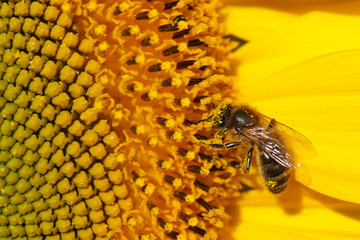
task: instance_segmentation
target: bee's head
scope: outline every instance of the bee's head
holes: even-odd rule
[[[256,126],[259,122],[259,118],[254,112],[247,107],[243,106],[235,110],[231,116],[230,122],[229,124],[229,128],[234,128],[240,130],[251,127]]]
[[[213,127],[218,129],[219,128],[224,128],[226,125],[228,121],[231,114],[232,106],[229,104],[224,104],[218,108],[212,118]]]

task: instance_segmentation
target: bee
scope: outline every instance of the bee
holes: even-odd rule
[[[219,131],[214,136],[214,140],[219,139],[223,140],[225,135],[228,135],[227,139],[231,139],[231,142],[220,144],[208,144],[203,141],[201,143],[216,149],[226,149],[235,148],[241,146],[249,148],[246,161],[245,172],[249,171],[251,161],[253,157],[253,152],[255,152],[257,162],[266,186],[270,192],[277,194],[283,192],[287,186],[292,170],[300,166],[299,159],[304,151],[308,151],[313,148],[311,142],[305,137],[291,128],[273,119],[266,116],[247,106],[243,105],[238,106],[225,103],[219,106],[210,117],[202,121],[212,122],[212,127]]]

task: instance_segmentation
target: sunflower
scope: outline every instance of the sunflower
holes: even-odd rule
[[[251,192],[237,203],[240,208],[239,221],[234,234],[235,238],[256,239],[260,238],[273,239],[283,238],[300,239],[356,239],[360,236],[357,230],[360,225],[360,221],[359,160],[360,154],[356,139],[360,129],[360,106],[359,63],[360,33],[356,27],[360,22],[358,3],[350,1],[277,1],[269,3],[265,1],[240,1],[235,4],[231,2],[222,11],[228,15],[227,24],[232,33],[249,41],[246,45],[239,49],[234,55],[235,62],[240,63],[236,69],[236,87],[239,101],[248,103],[259,111],[295,129],[310,139],[317,152],[315,157],[302,160],[300,169],[296,171],[296,182],[282,196],[274,196],[264,192]]]
[[[331,44],[316,52],[299,50],[299,59],[292,53],[290,61],[281,55],[281,47],[288,53],[286,41],[291,34],[285,31],[290,24],[299,24],[292,33],[296,41],[299,32],[313,36],[321,31],[305,32],[303,25],[327,23],[338,15],[321,13],[323,18],[306,13],[309,9],[302,7],[285,12],[282,5],[267,6],[259,2],[260,9],[250,3],[242,3],[248,9],[230,7],[222,9],[228,14],[228,31],[250,42],[237,51],[233,63],[241,63],[229,71],[231,64],[228,56],[233,44],[223,36],[228,33],[219,22],[219,1],[73,0],[39,1],[21,0],[0,2],[0,125],[1,134],[0,145],[0,238],[63,239],[176,239],[217,239],[225,235],[240,238],[268,237],[277,227],[294,235],[294,226],[287,218],[292,217],[299,227],[299,237],[319,233],[309,226],[310,233],[306,235],[302,224],[316,223],[323,236],[343,237],[337,230],[336,220],[344,222],[349,237],[356,236],[358,194],[356,190],[356,164],[349,164],[356,154],[354,141],[345,142],[356,134],[356,121],[351,120],[357,103],[356,84],[348,77],[357,75],[356,51],[345,51],[357,47],[358,40],[349,36],[345,49],[336,48],[336,53],[326,55],[326,49],[334,49]],[[282,196],[275,196],[265,191],[255,167],[245,176],[242,167],[247,152],[242,149],[216,151],[206,144],[215,132],[209,121],[222,102],[234,102],[237,100],[256,107],[261,112],[291,126],[309,138],[318,152],[316,159],[302,162],[303,172],[297,171],[296,180]],[[332,22],[346,34],[345,22],[357,25],[356,16],[340,16]],[[348,9],[347,3],[321,5],[325,10]],[[234,21],[231,27],[232,16],[252,17],[258,21]],[[258,15],[274,16],[274,21],[261,21]],[[321,65],[324,70],[308,79],[310,68],[317,73]],[[328,146],[327,141],[335,144],[341,155]],[[237,69],[238,82],[228,77]],[[329,224],[320,214],[334,220]],[[328,109],[320,104],[332,102]],[[346,66],[347,72],[335,70]],[[308,115],[317,121],[306,121]],[[347,158],[340,161],[335,155]],[[334,125],[340,129],[337,135]],[[348,134],[340,142],[344,132]],[[239,28],[247,31],[235,32]]]
[[[0,7],[0,78],[1,135],[0,144],[0,204],[2,214],[0,218],[0,238],[28,237],[38,239],[195,239],[199,238],[216,239],[229,218],[224,209],[228,198],[239,189],[232,180],[237,178],[236,171],[237,162],[226,161],[227,157],[221,158],[200,144],[194,137],[198,129],[197,123],[209,114],[210,109],[231,95],[231,80],[223,74],[229,65],[227,54],[230,50],[228,40],[223,39],[224,29],[218,24],[217,1],[100,1],[95,0],[73,1],[54,0],[48,1],[2,1]]]

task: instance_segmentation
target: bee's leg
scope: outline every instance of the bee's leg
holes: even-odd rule
[[[254,150],[254,146],[252,145],[247,155],[247,162],[245,170],[246,173],[249,172],[251,162],[252,158],[253,150]]]
[[[233,42],[237,42],[238,44],[238,45],[230,51],[234,52],[240,48],[241,47],[249,41],[247,41],[245,40],[235,36],[231,34],[224,36],[225,39],[228,39]]]
[[[242,144],[241,142],[232,142],[224,144],[207,144],[201,141],[201,143],[215,149],[228,149],[236,147]]]
[[[229,142],[231,143],[226,143],[225,146],[227,149],[233,148],[238,146],[242,144],[241,142]]]
[[[191,120],[185,119],[184,124],[189,126],[193,125],[197,125],[198,124],[205,121],[210,121],[210,119],[214,116],[210,115],[208,118],[200,120]]]
[[[227,129],[222,129],[215,134],[213,139],[209,139],[208,137],[198,134],[195,134],[194,137],[198,140],[209,140],[209,141],[222,138],[223,136],[224,134],[225,136],[226,130]],[[203,141],[202,144],[205,144]]]
[[[221,144],[211,144],[206,146],[216,149],[225,149],[226,148],[225,145]],[[207,145],[203,142],[201,142],[201,143]]]
[[[223,128],[221,129],[217,132],[215,133],[214,138],[217,139],[221,138],[226,134],[227,130],[226,128]]]

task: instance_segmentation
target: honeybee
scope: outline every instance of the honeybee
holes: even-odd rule
[[[259,168],[266,185],[269,191],[275,194],[283,192],[288,184],[292,169],[300,166],[299,159],[304,151],[313,151],[311,142],[305,137],[291,128],[273,119],[266,116],[247,106],[237,106],[228,104],[222,104],[210,117],[203,121],[212,122],[212,127],[218,130],[214,137],[216,139],[223,139],[226,134],[228,139],[231,139],[231,142],[220,144],[208,144],[205,140],[200,142],[210,147],[218,149],[226,149],[235,148],[240,146],[249,147],[245,169],[248,173],[254,150]]]

